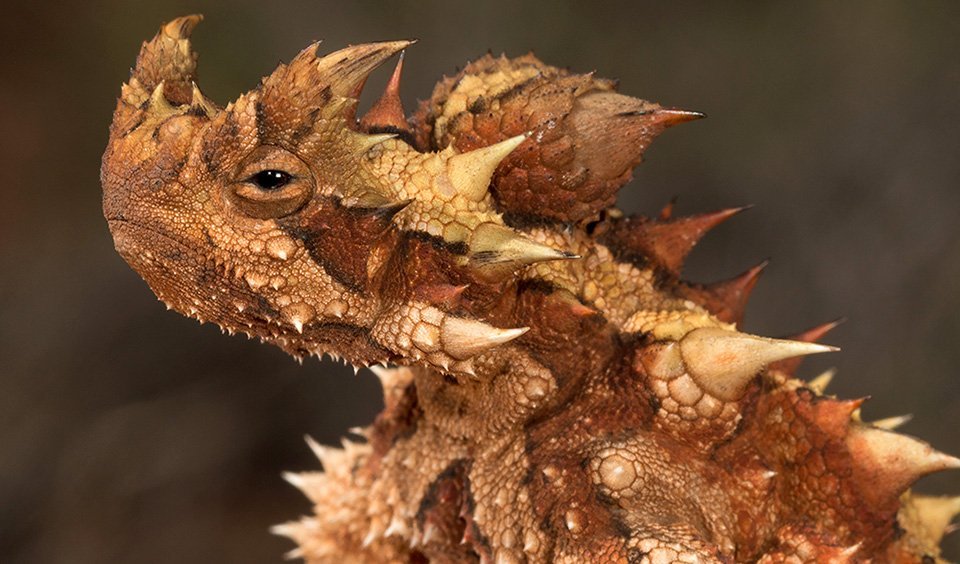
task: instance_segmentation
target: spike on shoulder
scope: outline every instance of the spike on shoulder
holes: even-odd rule
[[[688,333],[680,342],[680,353],[690,374],[699,385],[715,397],[729,401],[739,399],[747,385],[762,369],[771,363],[787,358],[836,351],[836,347],[792,341],[771,339],[715,328],[699,328]]]
[[[515,149],[527,139],[527,134],[515,136],[495,144],[452,156],[447,163],[447,170],[450,181],[456,189],[468,199],[477,202],[481,201],[486,197],[491,180],[498,165]]]
[[[483,223],[475,230],[469,243],[472,254],[470,263],[482,276],[493,279],[501,279],[511,275],[519,268],[537,262],[574,259],[579,257],[571,253],[540,244],[507,227],[491,223]]]

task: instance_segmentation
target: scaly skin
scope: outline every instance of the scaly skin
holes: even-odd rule
[[[383,382],[386,407],[358,444],[346,441],[343,449],[313,445],[324,471],[287,476],[315,505],[315,516],[275,527],[299,544],[293,554],[312,562],[545,562],[918,561],[939,558],[939,542],[960,501],[910,495],[908,486],[923,474],[960,466],[960,461],[888,429],[897,421],[861,422],[857,402],[822,395],[826,377],[807,384],[791,377],[800,356],[834,349],[814,343],[831,325],[815,328],[788,342],[738,333],[745,302],[762,266],[715,286],[690,285],[679,278],[684,258],[704,233],[740,209],[675,219],[669,206],[658,218],[626,217],[610,205],[653,138],[669,126],[701,116],[618,94],[611,82],[550,67],[529,55],[515,59],[484,57],[440,84],[409,120],[398,97],[399,66],[382,99],[358,121],[355,101],[369,72],[410,44],[404,41],[359,45],[322,57],[313,44],[225,109],[206,99],[194,85],[196,60],[188,39],[198,15],[169,22],[143,49],[117,104],[102,168],[105,212],[119,252],[168,306],[193,317],[258,337],[299,357],[329,353],[356,366],[372,366]]]

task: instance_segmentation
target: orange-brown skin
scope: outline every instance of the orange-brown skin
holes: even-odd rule
[[[516,149],[497,169],[491,193],[499,208],[517,219],[545,219],[576,222],[588,219],[614,203],[617,190],[632,178],[632,170],[651,141],[668,126],[701,117],[700,113],[666,109],[656,104],[615,93],[614,81],[573,73],[544,64],[532,55],[511,59],[486,55],[468,65],[454,77],[445,79],[437,85],[430,99],[422,103],[413,119],[420,147],[435,149],[452,145],[460,151],[467,151],[501,141],[515,135],[530,132],[532,138]]]
[[[330,354],[374,369],[383,382],[386,406],[358,443],[345,441],[343,449],[313,445],[325,471],[287,475],[313,501],[315,515],[274,529],[299,544],[293,554],[312,562],[691,562],[918,561],[939,556],[938,542],[960,502],[910,495],[908,485],[924,474],[960,465],[924,443],[860,421],[857,402],[822,395],[823,380],[807,384],[791,378],[799,356],[832,349],[814,343],[830,326],[815,328],[788,342],[747,335],[735,330],[761,267],[711,287],[681,281],[683,259],[705,232],[740,209],[688,217],[626,218],[610,205],[652,139],[670,125],[701,116],[618,94],[612,82],[556,69],[529,55],[516,59],[484,57],[442,83],[409,121],[398,98],[400,66],[374,110],[357,121],[354,106],[367,74],[410,42],[358,45],[324,57],[312,45],[225,109],[212,104],[194,86],[196,58],[188,41],[198,15],[167,23],[144,48],[118,102],[103,163],[104,209],[118,250],[168,305],[187,315],[272,342],[295,356]]]

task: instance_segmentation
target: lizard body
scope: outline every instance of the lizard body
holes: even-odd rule
[[[832,325],[818,327],[787,341],[742,333],[737,328],[762,264],[729,281],[703,286],[680,279],[684,259],[702,235],[743,208],[677,218],[667,206],[658,218],[627,217],[612,204],[651,141],[667,127],[703,116],[619,94],[613,82],[550,67],[533,57],[483,57],[441,83],[409,119],[398,98],[399,67],[381,99],[359,120],[355,104],[368,73],[411,44],[401,41],[357,45],[323,56],[313,44],[223,109],[200,93],[189,36],[200,18],[192,15],[167,24],[144,46],[118,102],[103,163],[104,210],[118,250],[164,302],[181,313],[274,343],[296,357],[331,354],[357,366],[373,366],[384,386],[385,409],[358,442],[344,441],[344,449],[313,445],[324,471],[287,475],[313,502],[315,515],[274,529],[298,542],[293,555],[312,561],[548,562],[918,561],[939,556],[938,543],[960,501],[911,495],[909,484],[924,475],[960,464],[920,441],[859,419],[860,400],[842,400],[823,394],[824,381],[802,382],[792,377],[801,356],[834,350],[816,342]]]

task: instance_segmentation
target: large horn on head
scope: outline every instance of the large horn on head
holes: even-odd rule
[[[175,105],[189,104],[193,96],[193,83],[196,77],[197,54],[193,51],[189,38],[193,30],[202,19],[201,15],[195,14],[177,18],[162,26],[154,38],[143,44],[127,85],[137,100],[125,100],[135,105],[143,102],[163,81],[165,97]],[[124,99],[128,93],[125,87]]]
[[[346,119],[350,123],[363,84],[369,74],[391,57],[413,43],[412,41],[389,41],[351,46],[323,56],[318,55],[319,43],[315,43],[300,52],[289,64],[281,65],[269,76],[265,78],[260,89],[259,100],[260,123],[262,132],[269,137],[288,137],[310,125],[317,119]]]
[[[195,14],[177,18],[162,26],[154,38],[143,44],[128,81],[123,86],[114,117],[114,127],[124,132],[132,124],[139,123],[143,118],[142,112],[165,114],[174,106],[188,105],[196,106],[207,115],[215,110],[215,105],[204,97],[195,86],[197,55],[193,50],[189,38],[196,25],[203,19],[201,15]]]

